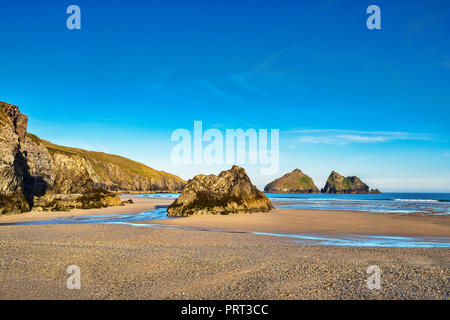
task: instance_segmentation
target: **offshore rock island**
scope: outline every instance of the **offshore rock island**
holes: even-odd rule
[[[185,186],[185,181],[174,175],[153,169],[145,165],[120,156],[74,148],[60,146],[47,141],[27,132],[28,117],[20,112],[17,106],[0,101],[0,214],[17,213],[25,212],[32,209],[41,210],[68,210],[78,208],[85,209],[121,205],[121,200],[113,192],[178,192]]]
[[[334,194],[357,193],[361,194],[368,193],[381,193],[378,189],[372,190],[356,176],[345,177],[334,171],[330,175],[327,180],[325,187],[320,191],[316,186],[312,178],[305,174],[300,169],[295,169],[295,170],[271,182],[265,186],[264,191],[268,193],[330,193]]]
[[[378,189],[372,190],[374,189],[369,189],[369,186],[363,182],[358,177],[354,176],[345,177],[334,171],[333,170],[328,178],[325,187],[320,191],[323,193],[331,193],[335,194],[342,193],[382,193]]]
[[[288,173],[281,177],[273,181],[265,186],[264,191],[270,193],[319,193],[319,189],[317,187],[314,183],[313,179],[305,174],[299,169],[296,169],[290,173]]]

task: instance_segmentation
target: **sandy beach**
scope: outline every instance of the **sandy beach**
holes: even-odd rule
[[[429,248],[366,248],[299,245],[291,239],[240,233],[144,228],[121,225],[89,224],[70,224],[66,225],[0,226],[0,299],[449,299],[450,261],[449,249]],[[450,220],[444,216],[406,216],[352,212],[277,209],[267,214],[220,216],[199,216],[147,222],[181,226],[229,230],[287,233],[352,234],[369,234],[450,237]],[[132,198],[134,203],[127,206],[67,212],[31,212],[20,215],[0,217],[0,224],[14,222],[43,220],[69,216],[125,213],[132,214],[170,204],[172,200],[122,196],[124,200]],[[382,272],[382,289],[370,290],[366,288],[367,268],[372,265],[378,265]],[[67,269],[70,265],[81,266],[82,290],[66,289]]]

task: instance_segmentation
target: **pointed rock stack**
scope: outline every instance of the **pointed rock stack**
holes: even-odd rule
[[[331,193],[335,194],[350,193],[380,193],[380,191],[376,189],[374,190],[369,190],[369,186],[360,180],[358,177],[354,176],[345,177],[334,171],[332,172],[328,178],[325,187],[320,191],[323,193]]]

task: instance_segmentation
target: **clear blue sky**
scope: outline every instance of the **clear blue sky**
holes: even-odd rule
[[[216,173],[227,166],[174,165],[170,162],[171,132],[178,128],[193,129],[193,120],[202,120],[204,128],[273,128],[280,129],[280,174],[299,168],[313,177],[320,189],[332,169],[346,175],[357,175],[381,191],[431,191],[450,192],[450,15],[450,1],[440,1],[332,1],[136,1],[25,1],[3,1],[0,5],[0,71],[0,100],[18,105],[29,118],[29,131],[55,143],[123,155],[188,179],[197,173]],[[66,9],[71,3],[81,7],[81,30],[67,30],[66,25]],[[381,30],[368,30],[366,9],[372,3],[381,7]],[[261,188],[275,176],[260,176],[257,166],[247,166],[247,170],[255,183]]]

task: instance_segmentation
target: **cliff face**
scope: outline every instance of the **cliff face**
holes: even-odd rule
[[[26,172],[26,161],[21,152],[21,145],[24,141],[27,124],[27,117],[19,112],[16,106],[0,102],[0,214],[7,213],[18,213],[30,210],[30,199],[25,198],[25,190],[24,183]]]
[[[356,176],[345,177],[341,175],[334,171],[332,172],[327,180],[325,187],[320,191],[323,193],[381,193],[377,190],[369,190],[369,187]]]
[[[185,184],[181,178],[164,172],[155,170],[140,163],[115,155],[60,146],[51,143],[26,132],[27,128],[27,117],[21,113],[16,106],[0,101],[0,213],[18,213],[30,210],[34,203],[51,203],[57,196],[59,208],[63,206],[63,200],[69,198],[55,195],[86,195],[90,193],[97,196],[88,199],[84,197],[78,203],[74,197],[68,200],[71,204],[82,203],[83,208],[93,203],[93,199],[104,198],[97,203],[108,204],[116,204],[118,198],[113,199],[113,195],[98,190],[132,192],[172,192],[181,191]],[[45,194],[46,200],[40,199]],[[104,199],[112,199],[109,202]]]
[[[181,195],[169,206],[167,212],[168,216],[184,216],[204,214],[232,214],[241,213],[264,212],[270,211],[273,207],[270,201],[263,192],[259,191],[251,182],[244,169],[234,165],[231,170],[221,172],[218,176],[214,175],[197,175],[193,179],[189,180]]]
[[[298,169],[296,169],[290,173],[288,173],[266,185],[264,189],[265,192],[276,193],[319,193],[318,189],[311,178]]]

